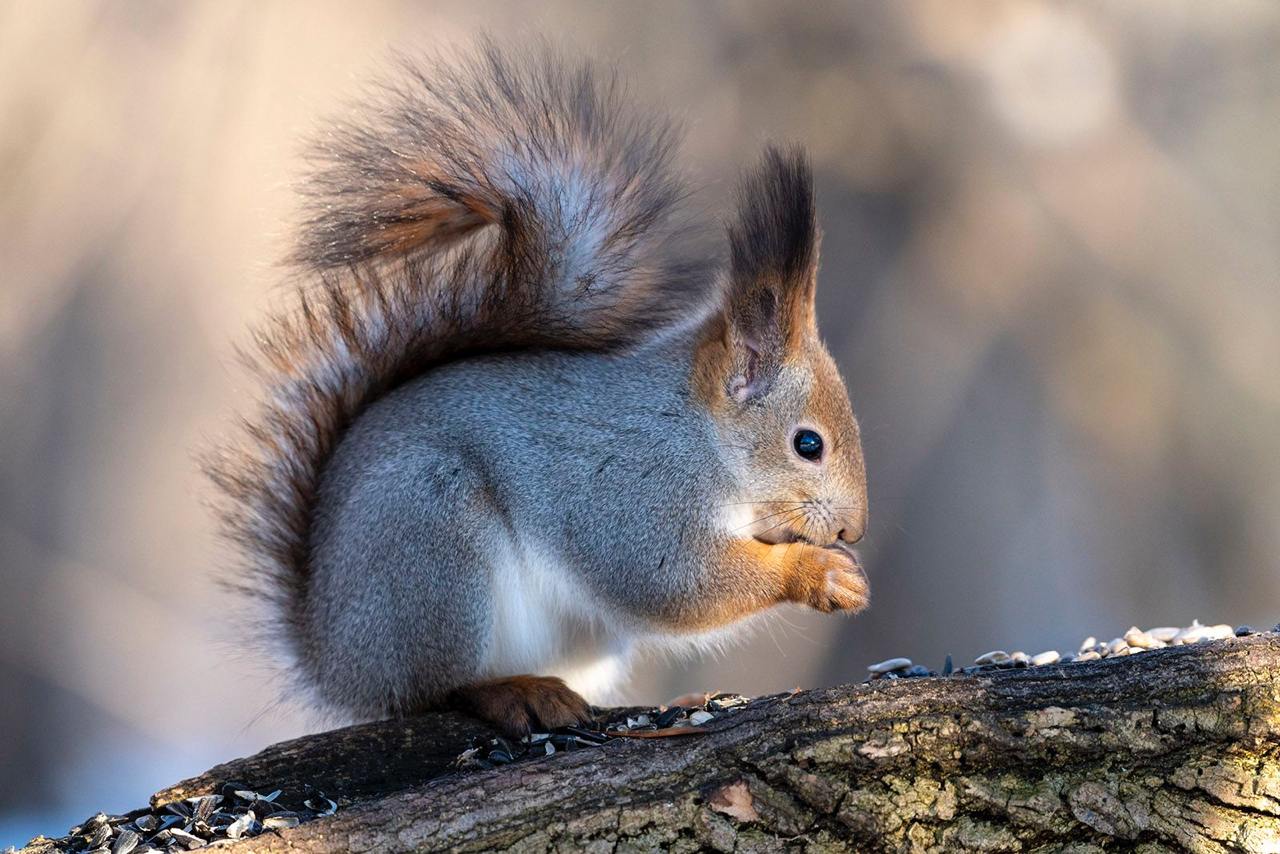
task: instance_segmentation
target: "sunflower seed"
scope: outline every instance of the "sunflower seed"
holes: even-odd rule
[[[256,818],[254,810],[250,810],[226,828],[225,832],[227,837],[233,839],[239,839],[251,830]]]
[[[978,665],[999,664],[1003,664],[1008,663],[1012,660],[1008,653],[1003,650],[994,650],[980,656],[973,662]]]
[[[1022,651],[1016,651],[1010,654],[1010,659],[1015,666],[1022,667],[1030,666],[1030,656],[1026,653]]]
[[[1105,647],[1105,655],[1114,655],[1119,654],[1120,651],[1129,647],[1122,638],[1115,638]]]
[[[1082,653],[1090,651],[1095,651],[1099,644],[1097,638],[1093,636],[1088,636],[1081,644],[1078,650],[1078,653]]]
[[[90,834],[86,844],[87,848],[98,848],[103,846],[107,842],[111,835],[111,828],[105,822],[105,816],[102,824],[97,824],[94,830]]]
[[[337,804],[333,801],[320,795],[319,797],[307,800],[304,804],[308,809],[316,812],[318,816],[326,816],[334,814],[337,809]]]
[[[1089,650],[1076,656],[1075,660],[1080,662],[1095,661],[1102,658],[1101,654],[1093,650]]]
[[[199,821],[206,822],[223,799],[218,795],[210,795],[195,799],[192,814],[193,818]]]
[[[1206,626],[1195,620],[1191,626],[1181,631],[1175,638],[1174,643],[1180,645],[1193,644],[1208,640],[1219,639],[1232,636],[1233,633],[1229,626],[1224,625],[1212,626]]]
[[[659,729],[663,729],[671,726],[685,711],[681,706],[675,706],[665,710],[659,714],[656,720],[656,724]]]
[[[706,710],[714,712],[731,710],[745,706],[751,702],[750,698],[739,694],[721,693],[709,699],[706,705]]]
[[[205,846],[205,841],[194,835],[181,829],[175,827],[163,832],[168,834],[170,839],[175,841],[186,849],[191,850]]]
[[[1123,639],[1128,646],[1141,649],[1156,649],[1165,647],[1167,643],[1156,638],[1149,633],[1142,630],[1135,626],[1133,626],[1124,634]]]
[[[134,822],[135,827],[141,832],[148,833],[156,830],[159,825],[159,820],[154,814],[146,814],[137,818]]]
[[[699,726],[714,719],[715,716],[710,712],[698,710],[693,713],[688,717],[690,721],[694,726]]]
[[[137,846],[140,840],[139,834],[131,830],[123,829],[118,835],[111,849],[111,854],[130,854]]]
[[[899,657],[885,660],[871,665],[867,667],[868,671],[874,674],[881,674],[905,669],[912,666],[912,661],[908,658]]]
[[[1033,656],[1030,660],[1030,664],[1034,666],[1043,666],[1053,664],[1059,662],[1061,655],[1055,650],[1048,650]]]
[[[607,736],[601,733],[574,726],[563,727],[564,732],[571,734],[587,744],[603,744],[609,740]]]
[[[273,830],[286,829],[298,826],[300,822],[299,818],[295,815],[275,815],[267,818],[262,822],[264,829]]]

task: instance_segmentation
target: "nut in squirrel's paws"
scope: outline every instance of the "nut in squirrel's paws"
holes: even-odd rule
[[[821,612],[842,611],[856,612],[865,608],[869,601],[869,585],[865,574],[852,551],[841,545],[814,549],[813,568],[816,582],[810,589],[807,604]]]
[[[591,720],[590,708],[586,701],[558,678],[523,675],[480,683],[455,690],[453,696],[456,706],[492,724],[506,735],[516,737],[527,735],[535,728],[546,730],[583,723]]]

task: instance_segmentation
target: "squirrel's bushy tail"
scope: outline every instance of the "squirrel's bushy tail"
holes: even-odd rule
[[[476,353],[534,347],[598,349],[626,345],[673,321],[689,317],[711,297],[712,283],[686,249],[690,244],[674,214],[685,190],[669,163],[677,137],[669,122],[625,108],[617,80],[585,66],[567,67],[547,48],[512,58],[487,42],[469,59],[418,67],[403,61],[397,81],[378,90],[369,112],[328,131],[317,148],[317,167],[306,188],[311,212],[293,259],[306,277],[295,307],[274,317],[256,336],[247,360],[266,382],[262,410],[243,425],[241,440],[212,455],[206,468],[220,490],[224,526],[249,559],[239,585],[277,605],[269,623],[295,654],[301,650],[312,515],[322,470],[344,431],[371,402],[406,380],[446,360]]]

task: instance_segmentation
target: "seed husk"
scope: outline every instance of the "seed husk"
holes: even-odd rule
[[[169,838],[174,840],[185,848],[189,850],[205,846],[205,841],[191,833],[175,827],[163,832],[169,834]]]
[[[318,816],[326,816],[334,814],[337,809],[337,804],[329,798],[322,797],[312,799],[308,799],[304,805],[309,809],[317,813]]]
[[[223,799],[220,795],[211,795],[195,799],[192,812],[193,818],[199,821],[207,822],[215,810],[221,803]]]
[[[272,830],[286,829],[298,826],[300,822],[299,818],[295,815],[291,814],[283,814],[267,817],[262,823],[264,828]]]
[[[111,828],[106,824],[104,815],[102,823],[96,824],[89,836],[87,843],[87,848],[98,848],[103,846],[107,842],[111,835]]]
[[[245,835],[246,832],[250,831],[256,819],[256,817],[253,810],[250,810],[227,827],[225,832],[227,836],[232,839],[238,839]]]
[[[127,829],[122,829],[111,848],[111,854],[130,854],[137,846],[140,840],[139,834],[134,831]]]
[[[904,670],[912,666],[911,658],[899,657],[885,660],[871,665],[867,667],[868,671],[874,674],[881,674],[900,670]]]
[[[679,706],[674,706],[659,713],[656,719],[657,728],[662,729],[666,728],[672,725],[686,710]]]

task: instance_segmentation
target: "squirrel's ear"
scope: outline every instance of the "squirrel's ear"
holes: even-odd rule
[[[783,151],[769,145],[760,164],[744,176],[738,190],[736,220],[729,226],[730,278],[727,296],[727,333],[733,364],[727,392],[739,402],[766,393],[788,355],[799,351],[808,337],[815,334],[814,303],[819,241],[811,169],[806,154],[798,147]]]

